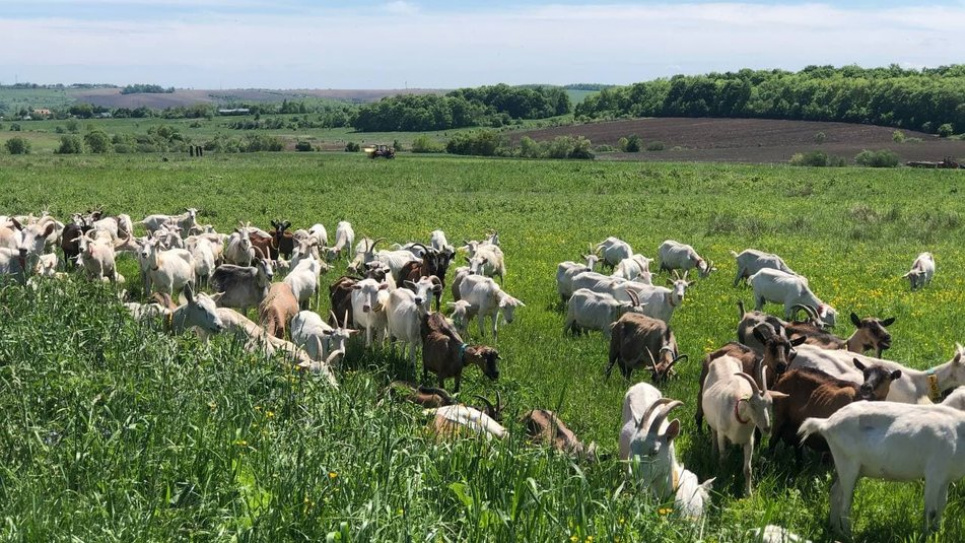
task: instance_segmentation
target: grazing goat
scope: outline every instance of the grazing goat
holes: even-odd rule
[[[270,285],[269,291],[259,305],[259,319],[267,333],[277,338],[284,338],[287,324],[299,311],[298,301],[289,284],[285,283],[275,283]]]
[[[326,249],[325,258],[330,261],[340,258],[343,254],[347,254],[349,250],[353,247],[355,235],[354,231],[350,223],[346,221],[340,221],[337,225],[334,237],[335,237],[334,245]]]
[[[630,245],[626,242],[616,237],[610,236],[595,246],[595,252],[600,255],[601,261],[601,265],[613,269],[623,260],[633,256],[633,251]]]
[[[505,282],[506,268],[502,251],[497,245],[481,245],[476,250],[472,257],[467,257],[466,261],[469,265],[471,275],[481,275],[492,278],[499,277],[501,283]]]
[[[643,313],[645,308],[632,292],[628,293],[631,298],[630,302],[619,301],[609,294],[602,294],[586,289],[579,289],[574,292],[567,304],[567,313],[563,329],[564,335],[568,332],[577,333],[586,330],[601,330],[605,338],[610,338],[613,323],[620,319],[626,312]]]
[[[574,457],[595,460],[596,452],[596,443],[591,443],[587,448],[559,418],[555,412],[541,409],[535,409],[527,412],[521,416],[520,422],[526,429],[527,434],[533,442],[545,445],[551,445],[554,449]]]
[[[525,307],[524,303],[503,291],[492,279],[479,275],[469,275],[460,282],[460,300],[464,300],[470,304],[472,310],[476,315],[480,337],[484,337],[484,325],[487,317],[492,318],[492,333],[494,342],[498,340],[498,322],[500,318],[505,325],[513,322],[516,308]]]
[[[912,291],[925,286],[930,283],[935,272],[935,262],[932,254],[928,252],[924,252],[919,255],[914,262],[911,270],[901,277],[909,279]]]
[[[831,489],[830,506],[830,523],[833,531],[846,538],[851,536],[851,509],[854,489],[859,478],[863,476],[893,481],[925,480],[924,535],[938,529],[946,503],[949,484],[965,476],[965,447],[960,446],[965,438],[965,413],[950,407],[938,405],[908,405],[889,402],[856,402],[842,408],[828,418],[808,418],[801,425],[799,432],[802,441],[813,435],[820,435],[826,440],[834,460],[837,478]]]
[[[465,343],[456,331],[449,325],[441,314],[433,313],[422,317],[420,332],[423,345],[422,359],[423,363],[423,380],[427,379],[430,371],[436,374],[440,388],[445,388],[445,378],[454,378],[454,392],[459,392],[462,372],[466,366],[475,365],[490,379],[498,380],[499,374],[497,362],[500,358],[496,350],[487,346],[471,346]]]
[[[599,257],[593,254],[582,256],[586,261],[586,264],[579,263],[571,261],[565,261],[560,263],[557,268],[556,278],[557,282],[557,289],[563,303],[567,301],[575,289],[573,287],[573,280],[575,276],[584,272],[593,272],[596,263],[599,262]]]
[[[368,263],[376,259],[375,247],[384,239],[380,238],[373,240],[367,237],[363,237],[355,247],[355,256],[346,269],[349,273],[356,274],[362,273],[362,271]]]
[[[714,271],[716,271],[712,261],[706,261],[696,252],[692,246],[680,243],[673,240],[666,240],[658,247],[658,253],[660,260],[660,270],[665,271],[682,270],[686,272],[693,268],[697,269],[701,278],[706,278]]]
[[[853,359],[854,366],[863,373],[863,381],[860,386],[854,383],[837,379],[813,368],[801,368],[788,371],[776,382],[772,390],[783,392],[788,396],[774,401],[774,415],[770,448],[774,449],[779,439],[796,448],[800,455],[800,445],[806,445],[815,450],[827,451],[827,444],[818,436],[814,436],[806,442],[799,442],[797,432],[803,420],[809,417],[827,418],[846,405],[858,401],[883,401],[887,397],[892,382],[901,377],[901,370],[889,371],[878,365],[865,366],[857,359]]]
[[[635,254],[620,261],[614,270],[612,276],[625,279],[630,281],[637,280],[649,284],[652,280],[649,268],[650,263],[654,260],[639,254]]]
[[[508,437],[508,431],[492,417],[475,408],[462,405],[451,405],[433,409],[424,410],[425,414],[434,416],[431,425],[431,431],[441,438],[450,438],[467,432],[481,437],[503,439]]]
[[[785,393],[760,388],[754,378],[743,372],[742,360],[726,355],[712,361],[704,385],[702,407],[711,431],[713,450],[718,454],[722,466],[726,457],[728,442],[742,446],[744,454],[743,471],[745,483],[744,494],[748,496],[752,494],[752,482],[751,465],[754,447],[754,427],[759,428],[764,435],[770,432],[774,399],[787,397]],[[765,369],[762,365],[760,381],[766,383]]]
[[[673,495],[675,511],[683,517],[700,518],[710,503],[710,493],[714,479],[698,483],[697,477],[676,460],[674,441],[680,432],[680,421],[676,419],[666,422],[670,411],[683,403],[662,397],[662,393],[652,385],[645,383],[637,383],[628,390],[624,397],[622,413],[622,426],[619,438],[619,455],[621,460],[628,461],[628,472],[661,503]]]
[[[756,304],[756,310],[761,311],[765,302],[769,301],[784,304],[785,310],[785,320],[791,320],[794,309],[797,305],[813,308],[822,321],[832,328],[836,323],[836,310],[817,298],[800,276],[788,274],[778,270],[765,268],[750,277],[748,281],[752,286]]]
[[[863,376],[854,367],[852,359],[856,358],[866,365],[877,364],[891,370],[901,370],[901,377],[892,384],[887,400],[892,402],[909,403],[931,403],[940,401],[942,392],[965,384],[965,364],[962,360],[965,350],[960,344],[956,344],[956,352],[952,359],[945,363],[924,371],[910,368],[896,362],[865,356],[842,350],[827,350],[807,345],[797,348],[797,353],[789,368],[810,367],[815,368],[837,378],[860,384]]]
[[[679,361],[687,358],[687,354],[679,355],[676,341],[673,333],[665,322],[644,315],[633,313],[624,313],[611,329],[609,356],[609,364],[606,370],[606,375],[608,379],[615,363],[619,362],[621,372],[625,379],[629,379],[633,370],[649,363],[652,381],[659,382],[667,379],[673,375],[673,366]]]
[[[803,278],[806,286],[807,280],[789,268],[780,256],[775,254],[767,253],[752,249],[746,249],[739,254],[731,250],[731,255],[735,257],[737,266],[737,273],[734,282],[734,287],[737,287],[742,280],[745,280],[759,271],[766,268],[775,269],[779,270],[791,275],[797,275]]]
[[[318,260],[311,258],[303,258],[295,265],[284,279],[283,282],[288,284],[295,296],[300,308],[307,309],[311,299],[317,295],[319,291],[319,278],[322,270],[322,266],[328,267]]]
[[[668,323],[677,307],[683,303],[687,288],[692,285],[694,281],[686,281],[686,271],[683,277],[668,278],[667,282],[670,288],[665,287],[648,285],[636,282],[628,282],[625,294],[617,291],[617,299],[626,299],[623,297],[633,291],[640,303],[644,307],[643,314],[650,316]]]
[[[271,264],[266,258],[255,260],[254,265],[246,267],[227,264],[217,267],[211,277],[211,285],[217,293],[213,297],[220,307],[239,308],[242,315],[246,315],[249,307],[257,307],[268,294],[273,275]]]

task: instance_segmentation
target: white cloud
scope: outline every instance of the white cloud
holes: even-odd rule
[[[190,87],[301,87],[344,88],[449,87],[505,82],[594,82],[627,83],[680,73],[735,70],[745,67],[798,69],[809,64],[835,64],[935,66],[963,61],[953,40],[965,23],[965,7],[909,7],[871,10],[845,9],[823,4],[785,5],[716,4],[551,6],[473,13],[429,13],[405,1],[383,4],[384,10],[321,12],[297,15],[209,14],[180,19],[123,21],[56,19],[0,20],[0,34],[6,43],[31,43],[29,50],[0,46],[0,81],[10,81],[16,73],[21,81],[48,82],[106,81],[119,83],[144,82]],[[399,17],[399,11],[417,16]]]

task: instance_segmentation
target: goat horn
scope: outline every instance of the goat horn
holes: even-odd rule
[[[344,328],[348,328],[349,325],[348,320],[349,315],[349,311],[350,310],[346,309],[344,318],[343,325]]]
[[[735,374],[736,376],[747,380],[750,384],[752,388],[754,394],[761,395],[762,393],[755,380],[749,375],[743,372],[739,372]]]
[[[496,413],[496,407],[486,398],[480,395],[474,395],[473,397],[480,400],[486,404],[486,405],[492,413]]]
[[[682,354],[677,356],[669,363],[668,370],[674,366],[679,361],[688,359],[688,355],[686,354]]]
[[[496,394],[497,414],[501,412],[505,406],[503,404],[501,400],[501,396],[498,390],[497,389]]]
[[[654,417],[648,430],[648,434],[654,434],[659,431],[660,427],[667,418],[670,412],[677,407],[683,405],[683,402],[676,400],[672,400],[659,410]]]
[[[657,370],[657,365],[654,357],[650,349],[648,348],[646,349],[645,349],[650,358],[652,369],[655,375],[657,374],[658,368]]]
[[[335,323],[336,327],[338,326],[338,320],[333,310],[330,310],[330,315],[332,319],[332,322]]]
[[[378,238],[373,241],[372,242],[369,248],[369,251],[372,251],[378,243],[385,241],[385,238]]]
[[[650,405],[638,422],[638,429],[642,429],[644,424],[659,407],[672,401],[674,401],[669,398],[660,398]]]

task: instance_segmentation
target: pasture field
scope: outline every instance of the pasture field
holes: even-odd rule
[[[512,438],[503,444],[465,440],[440,444],[427,435],[421,409],[391,401],[380,392],[389,381],[413,374],[399,355],[354,346],[338,374],[338,391],[220,337],[205,345],[193,336],[169,337],[159,327],[132,323],[109,285],[43,283],[36,291],[9,284],[0,289],[0,526],[4,540],[583,541],[744,541],[749,528],[776,523],[817,542],[832,540],[826,526],[833,469],[811,454],[797,467],[792,451],[755,452],[755,494],[741,498],[740,452],[733,449],[723,469],[712,456],[709,435],[696,429],[693,420],[700,361],[705,353],[735,338],[736,300],[751,301],[749,289],[732,287],[734,262],[727,251],[752,247],[780,253],[839,314],[838,335],[851,334],[848,313],[897,317],[888,357],[921,369],[947,361],[965,335],[961,325],[965,296],[965,206],[958,191],[965,178],[957,171],[826,169],[677,163],[571,162],[401,156],[393,161],[371,161],[360,155],[285,153],[162,159],[156,156],[0,156],[0,213],[49,211],[60,218],[96,205],[135,217],[197,206],[201,221],[227,231],[243,219],[265,228],[271,218],[287,218],[297,227],[351,220],[358,235],[425,241],[433,228],[443,228],[452,242],[481,237],[487,228],[498,228],[508,264],[505,290],[527,303],[500,332],[501,380],[489,382],[474,368],[466,371],[461,398],[501,391]],[[666,395],[686,402],[676,413],[684,425],[677,447],[679,459],[703,479],[716,476],[714,508],[700,525],[678,520],[638,489],[615,458],[623,395],[629,385],[617,374],[604,381],[607,344],[599,333],[565,338],[554,277],[557,262],[574,259],[608,235],[619,235],[648,257],[668,237],[692,244],[720,270],[694,285],[670,322],[689,361],[678,365],[679,378],[662,387]],[[912,541],[920,536],[923,484],[862,481],[853,511],[855,541]],[[515,416],[535,407],[552,408],[586,442],[594,440],[611,458],[587,465],[527,444]],[[938,270],[932,285],[914,294],[899,277],[924,249],[935,253]],[[965,539],[965,494],[953,486],[938,542]],[[136,262],[126,257],[119,268],[136,291]],[[326,285],[340,275],[337,268],[324,277]]]

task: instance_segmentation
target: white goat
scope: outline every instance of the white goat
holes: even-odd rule
[[[734,286],[737,287],[741,280],[745,280],[759,271],[766,268],[775,269],[779,270],[791,275],[796,275],[802,277],[788,267],[781,257],[775,254],[767,253],[753,249],[746,249],[739,254],[730,250],[731,255],[736,258],[737,272],[734,282]],[[805,285],[807,285],[807,281],[804,277]]]
[[[319,247],[326,247],[328,244],[328,234],[326,229],[322,223],[316,223],[308,229],[309,240],[314,240]]]
[[[796,355],[789,365],[790,369],[805,367],[815,368],[836,378],[853,382],[860,385],[863,381],[863,374],[854,367],[853,360],[857,359],[865,365],[878,364],[890,371],[901,370],[901,377],[892,382],[886,400],[891,402],[910,403],[930,403],[939,401],[943,391],[965,385],[965,347],[956,343],[956,352],[951,360],[927,370],[921,370],[909,368],[897,362],[870,357],[844,350],[828,350],[808,345],[802,345],[795,348]]]
[[[313,360],[326,362],[329,366],[333,366],[336,358],[344,354],[346,340],[358,331],[344,328],[331,328],[317,313],[305,310],[298,313],[291,321],[290,332],[292,342],[304,349]],[[337,321],[333,314],[333,323]]]
[[[599,261],[599,257],[594,254],[582,255],[586,262],[585,264],[571,261],[565,261],[560,263],[557,268],[556,278],[557,282],[557,289],[564,304],[568,298],[572,295],[573,289],[573,278],[577,275],[584,272],[593,272],[594,267]]]
[[[728,442],[742,446],[744,454],[743,465],[743,473],[745,480],[745,495],[749,496],[752,492],[751,464],[754,447],[754,427],[759,428],[764,435],[769,434],[773,409],[773,400],[786,397],[785,393],[767,391],[764,373],[766,368],[761,365],[761,382],[765,384],[763,391],[759,388],[753,377],[743,372],[742,363],[739,359],[726,355],[712,361],[704,383],[704,390],[701,402],[707,423],[711,430],[713,450],[719,454],[721,466],[726,456]]]
[[[674,495],[675,512],[683,517],[700,518],[710,503],[710,492],[715,479],[709,479],[700,484],[695,474],[676,461],[674,440],[680,433],[680,420],[674,419],[668,423],[667,419],[670,411],[683,403],[662,397],[662,393],[655,387],[647,383],[638,383],[630,388],[624,396],[622,418],[623,423],[619,439],[619,458],[628,462],[628,473],[637,479],[657,500],[663,501]]]
[[[621,260],[617,265],[613,272],[612,276],[629,280],[637,280],[639,277],[644,276],[644,282],[651,282],[649,266],[653,259],[648,258],[640,254],[635,254],[630,257]]]
[[[492,333],[494,342],[498,340],[498,322],[500,318],[506,325],[513,322],[516,308],[526,306],[523,302],[506,293],[490,278],[479,275],[468,275],[459,283],[460,299],[470,303],[471,309],[476,315],[480,337],[484,337],[484,324],[487,317],[492,318]]]
[[[421,329],[422,320],[427,314],[431,294],[423,288],[421,294],[405,288],[392,290],[386,300],[384,309],[386,314],[387,328],[390,336],[407,344],[409,351],[409,359],[414,372],[417,367],[416,350],[422,344]],[[410,281],[405,281],[405,286],[416,285]]]
[[[801,276],[789,274],[775,269],[765,268],[748,278],[753,290],[757,311],[761,311],[765,302],[783,303],[785,310],[785,320],[791,320],[796,306],[801,305],[814,309],[822,321],[829,326],[833,327],[836,323],[836,310],[816,297],[809,287],[806,281]]]
[[[198,209],[193,208],[187,208],[185,213],[178,215],[172,215],[154,214],[144,218],[141,222],[150,234],[157,230],[163,225],[169,223],[176,223],[181,233],[181,237],[187,237],[191,228],[197,225],[196,218]]]
[[[96,231],[91,230],[78,238],[81,252],[78,257],[78,261],[88,273],[90,277],[103,281],[119,282],[120,276],[116,272],[114,244],[109,238],[95,238]]]
[[[925,480],[924,534],[939,528],[942,514],[946,504],[949,484],[965,476],[965,449],[960,445],[965,438],[965,413],[945,405],[925,406],[901,404],[890,402],[861,402],[848,404],[826,419],[807,418],[798,429],[802,442],[813,434],[820,434],[827,442],[834,460],[837,478],[831,489],[830,522],[832,530],[846,537],[850,537],[853,493],[858,479],[863,476],[895,481]]]
[[[686,271],[683,278],[667,279],[670,288],[666,287],[649,285],[635,281],[625,282],[623,292],[617,291],[615,297],[622,301],[629,301],[628,293],[633,292],[636,298],[644,307],[643,314],[662,321],[668,324],[676,308],[684,302],[687,287],[692,285],[693,281],[686,281]]]
[[[632,301],[628,302],[619,301],[610,295],[596,292],[586,289],[577,289],[567,303],[567,313],[563,330],[564,334],[570,331],[576,332],[589,329],[602,331],[604,337],[610,338],[612,325],[626,312],[643,313],[644,308],[634,293],[627,293]]]
[[[660,260],[660,271],[664,270],[668,271],[679,270],[688,271],[693,268],[697,269],[701,278],[706,278],[714,271],[716,271],[712,261],[706,261],[695,251],[693,247],[673,240],[666,240],[658,247],[658,253]]]
[[[430,233],[430,247],[439,252],[445,252],[454,253],[454,248],[449,243],[443,230],[435,230]]]
[[[182,290],[185,285],[191,285],[193,290],[195,283],[195,264],[191,253],[183,249],[160,250],[159,241],[155,239],[143,244],[141,257],[147,262],[150,281],[155,291],[172,295]]]
[[[380,283],[373,279],[364,279],[354,284],[351,299],[353,320],[356,326],[365,330],[366,334],[366,347],[371,347],[374,335],[376,340],[381,342],[387,325],[384,304],[389,293],[389,285],[385,283]]]
[[[215,245],[208,236],[195,235],[188,237],[185,241],[185,247],[191,255],[194,263],[194,269],[196,280],[202,286],[207,286],[210,277],[216,266],[216,250]]]
[[[611,236],[596,245],[595,252],[600,255],[602,264],[613,269],[624,259],[629,258],[633,255],[633,251],[631,247],[627,242],[615,237]]]
[[[256,257],[255,250],[251,242],[247,227],[237,228],[226,240],[224,252],[224,259],[227,263],[239,266],[250,266]]]
[[[319,290],[319,279],[323,263],[313,258],[300,258],[296,266],[293,267],[283,281],[291,287],[292,291],[299,303],[300,309],[307,309],[308,305],[312,298],[316,296]]]
[[[499,277],[501,283],[504,283],[506,270],[503,252],[497,245],[485,244],[478,247],[471,258],[466,258],[470,268],[470,274],[482,275],[488,277]]]
[[[483,436],[489,439],[504,439],[509,435],[506,429],[494,419],[477,409],[460,404],[446,406],[438,408],[425,410],[424,414],[433,416],[433,430],[440,436],[450,436],[461,431],[468,431],[479,436]]]
[[[911,270],[901,277],[909,279],[912,291],[925,286],[930,283],[935,272],[935,262],[932,254],[928,252],[924,252],[919,255],[914,262]]]
[[[326,259],[331,260],[339,258],[343,253],[347,254],[354,244],[355,233],[350,223],[346,221],[340,221],[337,225],[335,233],[335,238],[334,245],[326,250]]]

